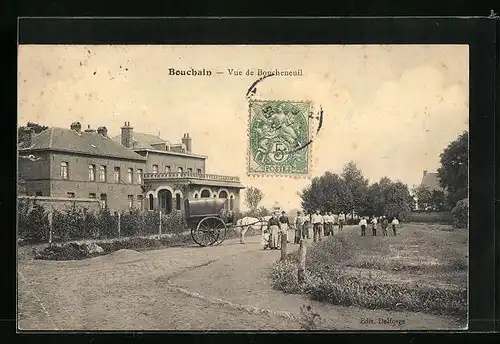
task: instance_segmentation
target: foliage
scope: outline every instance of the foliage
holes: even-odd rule
[[[345,211],[352,208],[353,202],[353,197],[344,180],[338,175],[327,171],[323,176],[313,178],[311,185],[307,186],[301,193],[302,203],[302,208],[309,212],[314,212],[318,209],[323,212],[328,211],[337,213],[341,211]]]
[[[36,123],[28,122],[26,126],[22,126],[18,128],[18,144],[21,143],[26,143],[28,140],[28,136],[30,129],[33,134],[38,134],[47,129],[48,129],[48,127]]]
[[[263,192],[259,189],[256,187],[251,186],[246,190],[245,195],[245,203],[249,208],[252,211],[256,211],[260,202],[261,202],[263,196]]]
[[[417,196],[419,209],[426,210],[428,209],[434,211],[442,211],[446,210],[446,201],[444,192],[440,190],[430,190],[426,185],[422,185],[417,187],[413,191],[416,196]]]
[[[454,141],[449,144],[443,151],[440,156],[441,167],[437,171],[440,184],[448,192],[448,204],[455,204],[459,201],[468,197],[468,161],[469,157],[468,144],[468,131],[465,131]]]
[[[48,215],[44,208],[35,201],[31,207],[29,200],[18,200],[18,232],[20,239],[21,239],[27,242],[32,242],[47,241],[49,237],[49,229],[50,231]]]
[[[369,205],[367,208],[368,214],[377,215],[384,215],[390,218],[396,216],[401,221],[406,222],[409,218],[411,210],[410,206],[411,202],[411,197],[407,186],[401,182],[394,182],[384,176],[379,182],[375,183],[369,187],[368,194]]]
[[[452,214],[453,224],[454,228],[463,229],[468,228],[469,206],[469,202],[468,198],[467,198],[457,202],[456,206],[452,209],[451,214]]]
[[[351,208],[345,210],[352,210],[361,213],[365,212],[369,182],[364,176],[362,172],[353,161],[352,161],[344,166],[343,171],[341,175],[347,187],[350,191],[352,195],[352,203]]]
[[[61,210],[54,210],[53,215],[52,237],[54,242],[64,242],[72,240],[95,239],[109,239],[118,237],[118,213],[111,213],[109,209],[102,209],[97,212],[91,211],[84,207],[74,204]],[[48,214],[44,207],[36,203],[30,207],[29,201],[18,199],[18,230],[20,239],[31,242],[47,242],[49,238],[49,229]],[[142,213],[138,209],[120,213],[120,237],[126,237],[145,236],[159,233],[159,211]],[[162,233],[178,234],[186,231],[187,225],[183,212],[175,212],[167,216],[162,216]]]
[[[319,330],[321,327],[322,320],[320,314],[313,311],[311,306],[309,304],[308,306],[302,305],[300,309],[300,316],[301,314],[300,320],[301,328],[304,330],[308,331],[312,331]]]
[[[452,218],[450,212],[411,212],[409,222],[424,223],[435,223],[452,224]]]

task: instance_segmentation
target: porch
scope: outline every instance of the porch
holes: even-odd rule
[[[145,208],[148,210],[161,210],[164,214],[169,214],[175,211],[184,211],[184,199],[213,198],[220,198],[229,199],[226,204],[227,210],[239,210],[240,194],[240,190],[244,188],[240,181],[239,177],[209,174],[203,174],[188,172],[172,172],[170,173],[148,173],[143,175],[144,182],[149,188],[145,196],[146,201]]]

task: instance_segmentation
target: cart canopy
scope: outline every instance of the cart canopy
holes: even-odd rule
[[[200,217],[216,216],[220,216],[222,211],[223,210],[228,199],[220,198],[205,198],[203,199],[192,200],[186,199],[184,202],[184,206],[186,219]]]

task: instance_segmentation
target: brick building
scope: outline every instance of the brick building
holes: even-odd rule
[[[161,209],[165,213],[170,213],[175,210],[182,210],[184,198],[212,197],[229,198],[228,209],[239,209],[239,193],[243,187],[237,177],[206,174],[205,167],[206,157],[191,152],[192,139],[185,133],[181,144],[174,144],[152,135],[135,133],[128,122],[121,129],[121,135],[110,138],[105,127],[101,127],[96,130],[89,129],[82,131],[80,123],[73,123],[69,129],[59,128],[50,128],[37,135],[29,135],[29,139],[19,148],[18,171],[19,178],[23,181],[23,188],[27,196],[42,196],[58,198],[99,199],[102,205],[112,210],[123,210],[134,208],[145,210]]]

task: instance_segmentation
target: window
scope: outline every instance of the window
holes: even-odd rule
[[[142,184],[142,169],[137,169],[137,182],[138,184]]]
[[[106,166],[100,166],[99,175],[99,180],[102,182],[106,182],[106,176],[107,172],[106,170]]]
[[[229,210],[233,210],[234,206],[234,196],[231,195],[230,197],[229,204]]]
[[[70,198],[75,198],[75,193],[73,192],[67,192],[67,197]]]
[[[192,168],[188,168],[187,171],[188,173],[192,173]]]
[[[132,209],[133,207],[133,195],[128,195],[128,205],[129,209]]]
[[[202,173],[202,170],[201,169],[197,169],[197,173],[200,174]]]
[[[91,181],[95,181],[95,165],[91,164],[89,166],[89,180]]]
[[[177,193],[176,196],[176,210],[181,210],[181,197],[179,193]]]
[[[153,195],[150,194],[149,197],[149,210],[152,210],[150,211],[154,210],[154,200]]]
[[[107,207],[107,196],[106,194],[102,194],[100,195],[101,207],[102,209],[106,209]]]
[[[178,170],[179,173],[182,173],[183,172],[183,168],[181,167],[179,167]]]
[[[89,193],[89,198],[92,199],[96,199],[96,194],[94,193]]]
[[[141,211],[143,208],[143,195],[137,195],[138,207]]]
[[[165,173],[170,173],[171,171],[171,167],[170,166],[166,166],[165,169]]]
[[[119,167],[115,167],[114,170],[114,181],[115,183],[119,183],[120,181],[120,169]]]
[[[158,172],[158,165],[152,165],[152,173],[157,174]]]
[[[68,162],[61,162],[60,169],[60,173],[61,179],[68,179]]]
[[[133,182],[133,169],[131,168],[130,167],[127,171],[127,180],[129,184],[132,184]]]
[[[42,192],[40,191],[36,191],[35,195],[38,196],[42,196]]]

